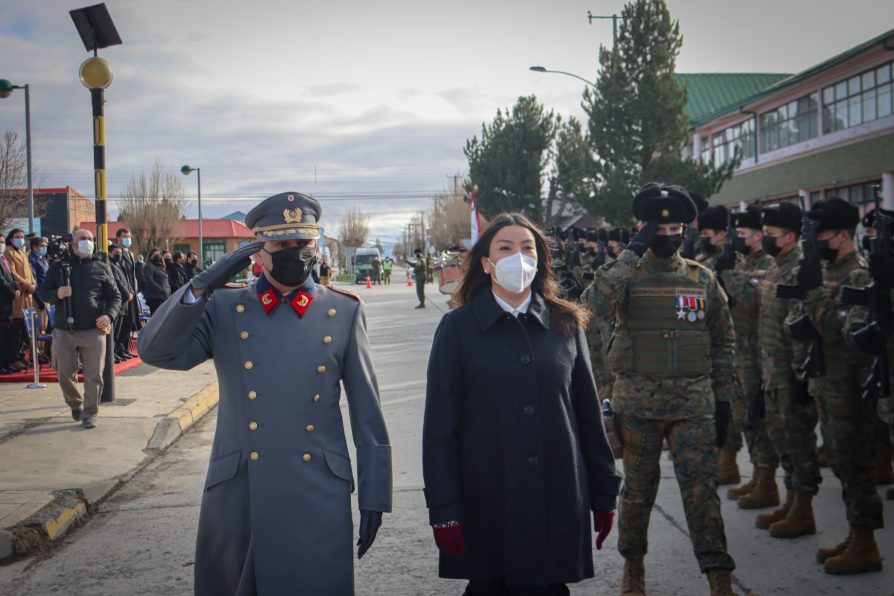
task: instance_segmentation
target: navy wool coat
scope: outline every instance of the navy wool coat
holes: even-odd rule
[[[431,523],[461,520],[467,551],[461,558],[440,557],[440,577],[477,579],[504,578],[509,586],[536,586],[575,582],[593,576],[591,512],[614,510],[621,479],[615,468],[613,454],[606,437],[583,328],[565,334],[555,325],[557,315],[535,291],[528,312],[517,318],[503,311],[487,288],[470,303],[446,314],[437,329],[429,362],[423,438],[423,467],[426,499]]]

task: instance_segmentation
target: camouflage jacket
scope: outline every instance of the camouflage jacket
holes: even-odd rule
[[[765,391],[788,386],[794,378],[795,372],[792,367],[797,352],[799,356],[799,361],[803,363],[802,349],[796,350],[792,342],[785,332],[784,324],[790,308],[790,301],[776,298],[775,294],[777,284],[785,284],[796,283],[795,271],[801,257],[801,250],[799,245],[789,252],[774,259],[774,263],[767,271],[759,286],[758,337],[761,365],[762,386]]]
[[[613,322],[620,331],[625,326],[629,299],[629,284],[638,268],[645,268],[647,272],[677,272],[682,278],[688,278],[690,268],[695,268],[699,285],[705,289],[706,326],[710,335],[712,365],[710,374],[696,377],[666,378],[618,372],[614,386],[613,405],[615,412],[655,419],[679,419],[708,415],[713,412],[715,399],[723,401],[728,399],[728,386],[734,382],[734,356],[735,336],[726,296],[711,271],[694,262],[675,255],[669,259],[658,259],[650,250],[642,259],[630,250],[624,249],[616,260],[600,269],[590,290],[590,306],[597,319]],[[674,306],[672,297],[669,306]]]
[[[849,333],[858,330],[874,320],[873,314],[865,306],[850,306],[844,324],[845,340],[850,348],[857,350]],[[878,400],[878,415],[880,419],[894,429],[894,397],[888,397]],[[889,370],[894,377],[894,332],[889,337],[887,345],[889,365]],[[892,307],[892,320],[894,320],[894,289],[890,296]],[[892,380],[892,387],[894,387],[894,378]]]
[[[724,284],[725,289],[731,299],[731,311],[736,335],[738,367],[751,366],[743,361],[759,361],[758,338],[758,314],[760,282],[775,260],[760,249],[737,259],[736,267],[722,272],[720,276]]]

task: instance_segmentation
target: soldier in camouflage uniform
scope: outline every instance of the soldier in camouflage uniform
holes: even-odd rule
[[[875,396],[862,397],[861,380],[867,377],[870,362],[867,356],[858,350],[848,349],[843,328],[847,312],[837,298],[840,285],[864,287],[871,281],[852,239],[859,219],[859,210],[839,197],[817,201],[806,216],[818,222],[817,237],[820,256],[825,263],[823,271],[802,267],[798,277],[801,290],[807,292],[803,300],[794,302],[786,323],[789,335],[797,341],[821,341],[826,374],[809,379],[810,393],[816,400],[832,470],[841,482],[850,530],[848,537],[834,548],[819,548],[816,559],[824,565],[824,572],[835,574],[853,574],[881,570],[881,562],[872,531],[883,527],[882,504],[876,490],[873,474],[876,446],[874,435],[877,421]],[[811,338],[810,327],[820,339]]]
[[[737,236],[735,240],[736,251],[742,255],[731,269],[716,263],[720,278],[730,298],[731,310],[736,336],[736,370],[742,391],[734,393],[733,417],[720,458],[733,461],[742,446],[742,435],[744,431],[754,470],[750,481],[727,491],[728,498],[739,499],[740,508],[759,508],[777,505],[779,500],[773,473],[778,466],[778,459],[767,434],[760,405],[764,402],[761,392],[760,360],[757,337],[759,281],[773,263],[773,259],[763,251],[759,206],[751,205],[744,212],[733,215]],[[742,502],[741,497],[747,494],[752,495]]]
[[[815,533],[812,498],[817,492],[821,478],[817,461],[815,428],[818,421],[816,406],[808,392],[807,383],[797,378],[792,362],[803,362],[802,348],[794,345],[785,333],[784,323],[790,307],[789,301],[776,297],[776,285],[795,283],[795,270],[802,255],[798,245],[802,213],[799,207],[788,202],[762,208],[763,249],[775,259],[760,286],[758,330],[758,343],[760,349],[762,386],[764,393],[766,430],[784,470],[784,481],[787,493],[783,506],[771,513],[758,515],[755,524],[758,528],[769,529],[772,537],[786,538]]]
[[[695,257],[699,263],[714,271],[716,260],[720,255],[726,241],[727,231],[730,214],[728,209],[723,206],[711,206],[698,215],[699,245],[702,252]]]
[[[727,548],[716,482],[717,463],[715,446],[723,440],[731,409],[724,399],[726,387],[733,382],[734,333],[725,295],[711,271],[679,256],[683,224],[695,217],[695,208],[684,188],[647,184],[633,202],[634,215],[645,223],[625,251],[596,277],[589,302],[597,318],[617,321],[607,360],[616,376],[612,403],[622,437],[625,481],[620,504],[619,549],[625,560],[621,593],[628,596],[645,593],[643,558],[646,554],[649,519],[659,485],[662,442],[667,439],[680,489],[689,531],[701,571],[707,573],[712,594],[732,595],[730,572],[735,566]]]

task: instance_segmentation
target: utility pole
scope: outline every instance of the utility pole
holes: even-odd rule
[[[613,39],[612,52],[614,52],[616,47],[618,24],[619,19],[622,21],[626,18],[622,15],[613,14],[611,15],[592,15],[589,10],[587,13],[588,22],[592,25],[592,20],[597,19],[604,20],[611,19],[613,27]]]

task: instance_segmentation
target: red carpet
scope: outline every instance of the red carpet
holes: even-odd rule
[[[12,374],[0,375],[0,383],[32,383],[34,380],[34,372],[32,368],[28,368],[27,370]],[[57,372],[49,364],[45,364],[40,367],[39,381],[45,383],[58,382]],[[138,357],[124,361],[115,365],[115,373],[119,374],[122,372],[136,367],[144,362]],[[78,381],[83,382],[83,374],[78,374]]]

